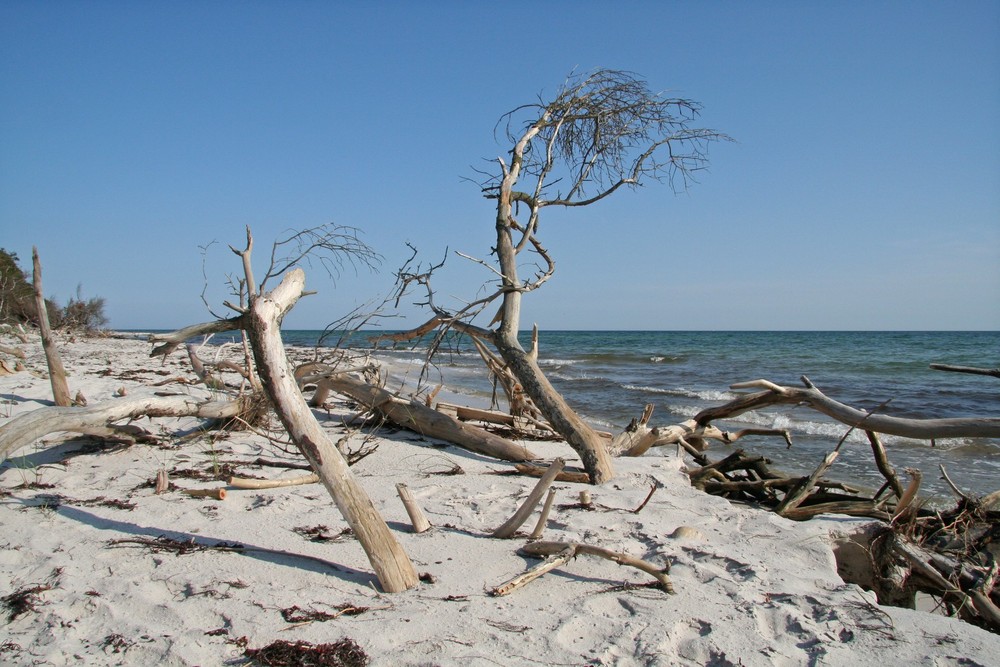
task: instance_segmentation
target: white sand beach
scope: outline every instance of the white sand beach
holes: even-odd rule
[[[489,591],[540,562],[519,554],[538,512],[514,539],[493,539],[488,534],[511,516],[537,481],[525,476],[496,475],[512,466],[394,428],[379,430],[374,451],[351,468],[406,550],[423,580],[417,588],[395,595],[381,593],[368,561],[322,484],[260,490],[231,489],[212,475],[272,478],[301,476],[306,471],[259,465],[254,461],[305,463],[256,433],[203,430],[200,419],[142,419],[138,421],[161,442],[118,447],[70,434],[53,434],[15,452],[0,470],[0,665],[243,665],[245,649],[259,649],[278,640],[326,645],[349,637],[374,665],[996,665],[1000,659],[1000,637],[957,620],[923,612],[879,606],[874,595],[840,579],[832,549],[833,538],[865,520],[829,518],[798,523],[692,490],[674,453],[615,461],[617,478],[598,488],[562,482],[542,539],[592,544],[669,566],[675,594],[648,586],[651,576],[586,554],[500,598]],[[195,378],[184,355],[177,351],[165,363],[149,358],[150,343],[122,338],[59,338],[72,395],[82,391],[89,405],[163,392],[210,397],[204,386],[156,383],[172,377]],[[26,351],[25,371],[0,377],[0,424],[52,402],[40,344],[3,340]],[[408,486],[434,527],[416,535],[395,490],[400,481]],[[339,439],[350,406],[333,400],[317,417]],[[531,442],[533,452],[576,464],[574,452],[564,444]],[[227,488],[226,499],[191,497],[181,489]],[[160,470],[167,470],[173,489],[156,495],[152,483]],[[153,541],[162,537],[191,544],[181,554]],[[591,490],[593,509],[578,507],[579,491]],[[637,513],[653,486],[659,487]]]

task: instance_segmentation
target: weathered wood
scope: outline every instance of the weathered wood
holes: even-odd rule
[[[569,562],[576,555],[575,545],[567,544],[564,549],[556,553],[548,555],[542,563],[490,590],[489,595],[497,597],[506,595],[547,573]]]
[[[209,419],[230,419],[239,414],[241,407],[237,401],[217,401],[201,400],[188,396],[140,397],[116,400],[86,407],[44,407],[15,417],[0,427],[0,464],[16,451],[46,435],[59,432],[90,433],[95,429],[111,427],[115,431],[127,436],[129,431],[123,431],[113,423],[123,419],[133,419],[144,416],[199,417]]]
[[[557,474],[555,481],[564,482],[569,482],[583,484],[590,484],[590,478],[588,474],[584,472],[570,471],[563,470]],[[518,463],[514,465],[515,470],[522,474],[535,477],[542,477],[548,469],[539,465]]]
[[[512,517],[490,535],[495,538],[508,538],[513,536],[516,531],[527,519],[539,502],[542,496],[551,485],[564,466],[564,459],[556,458],[525,500]]]
[[[212,498],[218,500],[224,500],[227,494],[225,488],[213,488],[211,489],[186,489],[182,491],[185,494],[194,497],[203,497]]]
[[[540,539],[547,524],[548,518],[550,514],[552,505],[557,491],[553,488],[549,488],[543,508],[537,521],[535,527],[529,536],[529,540],[536,540]]]
[[[729,444],[751,435],[781,435],[791,447],[791,437],[787,429],[772,429],[750,428],[733,432],[723,431],[707,423],[700,423],[694,418],[677,424],[652,428],[638,422],[635,427],[631,425],[617,437],[609,449],[617,455],[633,457],[645,454],[649,449],[674,444],[680,444],[690,452],[703,451],[707,446],[706,441],[713,440]]]
[[[820,464],[814,471],[811,476],[795,486],[784,498],[774,511],[783,517],[787,511],[795,510],[809,494],[819,479],[829,468],[835,461],[839,454],[839,450],[835,450],[828,453]]]
[[[427,407],[418,401],[404,399],[386,390],[346,375],[341,374],[329,377],[325,380],[333,390],[383,414],[392,423],[429,437],[443,440],[477,453],[507,461],[529,461],[539,458],[526,447]]]
[[[430,529],[431,525],[411,492],[405,483],[397,483],[396,487],[398,495],[410,519],[414,533],[421,533]]]
[[[151,351],[150,357],[162,356],[166,357],[179,346],[189,339],[195,336],[239,330],[245,328],[246,315],[240,315],[235,317],[223,320],[217,320],[196,324],[168,333],[151,334],[147,340],[154,343],[163,343]]]
[[[187,345],[187,349],[189,360],[195,373],[204,384],[211,389],[222,390],[226,389],[225,382],[220,378],[214,376],[207,370],[199,357],[193,345]]]
[[[675,590],[669,577],[669,564],[661,568],[649,562],[627,554],[583,543],[549,542],[542,542],[527,543],[521,550],[525,554],[537,556],[547,556],[564,553],[568,547],[572,549],[571,557],[580,554],[591,555],[610,560],[616,563],[638,569],[652,576],[663,588],[668,593],[674,594]]]
[[[285,353],[280,334],[280,322],[304,292],[305,272],[297,268],[288,272],[277,287],[269,293],[251,296],[248,317],[248,332],[261,382],[282,424],[322,481],[365,551],[385,592],[399,592],[417,586],[418,578],[411,562],[368,496],[357,482],[346,461],[317,421],[299,390]],[[250,236],[248,229],[248,245],[243,255],[245,268],[249,262]],[[252,284],[249,272],[246,281]]]
[[[886,434],[917,439],[929,439],[971,437],[994,438],[1000,437],[1000,418],[973,418],[911,419],[871,413],[853,408],[829,398],[817,389],[807,378],[803,377],[804,388],[780,386],[766,380],[758,380],[730,385],[732,389],[763,388],[764,391],[741,397],[724,405],[703,410],[693,419],[700,424],[706,424],[716,419],[733,417],[751,410],[774,405],[804,404],[830,417],[847,425]]]
[[[317,483],[321,480],[317,474],[310,474],[293,478],[263,480],[234,477],[228,478],[228,485],[235,488],[246,489],[259,489],[282,488],[286,487]]]
[[[536,359],[522,349],[517,339],[517,329],[520,295],[515,290],[504,294],[505,311],[516,314],[507,314],[495,338],[496,348],[511,371],[520,381],[524,391],[555,431],[560,434],[578,455],[593,484],[603,484],[614,477],[614,468],[604,440],[577,414],[554,388],[539,367]],[[512,306],[511,296],[517,294],[517,307]]]
[[[885,449],[877,433],[866,429],[866,435],[871,445],[877,468],[886,480],[887,483],[892,490],[897,499],[901,498],[904,491],[902,486],[894,469],[889,462]]]
[[[0,353],[9,355],[24,360],[26,356],[25,352],[19,348],[8,347],[4,345],[0,345]]]
[[[55,405],[62,407],[72,406],[72,401],[64,367],[51,331],[43,289],[42,278],[42,270],[37,248],[33,247],[32,251],[33,267],[33,283],[38,322],[42,345],[46,358]]]

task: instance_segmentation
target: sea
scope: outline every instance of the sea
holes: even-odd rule
[[[829,397],[853,407],[906,418],[1000,417],[1000,378],[932,370],[931,363],[988,368],[1000,368],[1000,332],[698,331],[541,331],[539,337],[539,363],[555,387],[584,418],[599,430],[618,432],[649,403],[655,405],[651,425],[667,425],[688,419],[707,407],[720,405],[740,395],[729,385],[761,378],[785,386],[801,386],[803,376]],[[846,435],[838,459],[826,477],[871,491],[883,485],[866,436],[805,406],[778,406],[744,414],[715,424],[726,431],[750,427],[788,429],[793,439],[790,449],[782,437],[749,436],[732,445],[712,443],[708,455],[721,458],[737,448],[769,458],[774,468],[790,474],[809,474]],[[941,466],[962,491],[983,495],[1000,489],[1000,439],[962,438],[922,441],[884,435],[888,458],[906,484],[905,468],[916,468],[924,473],[920,494],[934,501],[946,501],[951,495],[941,477]],[[416,381],[424,370],[424,380],[431,387],[440,382],[473,405],[488,406],[495,391],[472,344],[458,336],[444,343],[433,358],[433,365],[424,369],[430,337],[392,347],[382,343],[375,352],[393,371]],[[356,332],[347,340],[318,331],[283,330],[284,343],[301,346],[341,344],[358,349],[371,349],[370,336],[392,332]],[[527,349],[530,335],[525,331],[522,342]]]

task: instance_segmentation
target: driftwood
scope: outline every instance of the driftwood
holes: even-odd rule
[[[239,414],[241,407],[237,401],[221,401],[199,400],[189,396],[169,397],[140,397],[117,400],[86,407],[43,407],[16,417],[0,427],[0,463],[17,451],[46,435],[59,432],[69,432],[98,435],[104,437],[111,435],[127,438],[152,437],[135,425],[115,425],[117,421],[142,417],[199,417],[209,419],[230,419]]]
[[[396,486],[398,495],[411,521],[414,533],[421,533],[430,529],[431,525],[427,519],[419,505],[409,489],[404,483],[397,483]]]
[[[0,345],[0,353],[9,355],[24,360],[26,356],[25,352],[19,348],[8,347],[4,345]]]
[[[540,539],[543,533],[549,517],[556,493],[556,489],[549,488],[543,508],[536,523],[535,528],[529,536],[529,540],[536,540]]]
[[[556,476],[555,481],[588,484],[592,483],[587,472],[561,470]],[[548,468],[537,465],[519,463],[514,465],[515,470],[522,474],[534,477],[542,477],[546,472]]]
[[[225,383],[222,379],[215,376],[206,369],[204,364],[198,356],[194,346],[189,344],[187,348],[188,357],[193,370],[198,377],[207,387],[217,390],[224,390],[227,388]]]
[[[505,427],[518,435],[548,440],[557,440],[561,437],[545,422],[525,414],[515,415],[498,411],[438,402],[434,407],[439,411],[452,415],[461,421],[476,421]]]
[[[446,441],[468,450],[498,459],[510,461],[529,461],[539,458],[525,447],[432,409],[417,401],[404,399],[386,390],[369,384],[345,374],[337,374],[328,377],[326,381],[332,389],[385,416],[388,421],[426,436]]]
[[[557,458],[539,480],[529,495],[511,518],[498,528],[494,530],[491,536],[497,538],[508,538],[513,536],[518,528],[525,522],[563,467],[565,462],[562,458]]]
[[[194,336],[225,332],[246,329],[246,318],[244,314],[232,318],[191,325],[173,332],[162,334],[153,334],[149,336],[149,341],[155,343],[162,343],[151,351],[150,357],[162,356],[166,357],[178,347]]]
[[[44,296],[42,282],[42,271],[37,248],[33,247],[32,251],[33,263],[33,282],[38,322],[42,345],[46,358],[55,405],[62,407],[72,406],[72,402],[66,376],[66,372],[51,332],[46,303]]]
[[[915,604],[915,593],[921,592],[939,599],[945,612],[1000,634],[1000,592],[997,588],[998,567],[991,549],[1000,513],[989,511],[980,500],[960,501],[953,509],[937,511],[921,518],[866,525],[839,540],[836,550],[838,563],[845,580],[875,591],[880,603],[913,608]]]
[[[614,456],[641,456],[651,448],[674,444],[680,444],[689,451],[703,451],[707,446],[706,441],[715,440],[723,443],[730,444],[750,435],[781,435],[791,445],[790,433],[784,429],[768,429],[750,428],[733,432],[723,431],[707,423],[699,423],[696,418],[673,425],[654,428],[649,427],[648,423],[653,411],[653,404],[647,404],[641,417],[632,421],[621,433],[614,437],[608,447],[608,451]]]
[[[286,274],[279,285],[269,293],[257,295],[251,290],[248,328],[249,336],[261,382],[280,420],[295,443],[321,479],[364,549],[385,592],[399,592],[417,585],[418,579],[411,562],[371,501],[356,480],[342,455],[318,422],[300,392],[285,354],[280,334],[280,322],[304,292],[305,276],[301,269],[293,269]],[[250,261],[252,238],[248,228],[246,249],[238,253],[243,259],[247,285],[252,289],[254,284]]]
[[[780,386],[766,380],[758,380],[730,385],[732,389],[764,388],[764,391],[741,397],[724,405],[701,411],[693,420],[699,425],[704,425],[716,419],[732,417],[754,409],[775,405],[804,404],[846,425],[885,434],[917,439],[932,439],[965,437],[1000,438],[1000,418],[910,419],[870,413],[847,406],[826,396],[803,375],[804,388]]]
[[[526,555],[547,557],[547,560],[540,565],[490,590],[492,596],[503,596],[539,577],[543,574],[563,565],[579,554],[591,555],[610,560],[617,563],[638,569],[654,577],[663,590],[672,595],[675,591],[669,576],[669,564],[662,569],[647,561],[626,554],[587,544],[566,542],[533,542],[526,545],[520,549]]]
[[[227,482],[229,486],[241,489],[261,489],[282,488],[286,487],[317,483],[321,480],[317,474],[310,474],[293,478],[262,480],[264,479],[252,479],[236,477],[230,477]]]
[[[188,489],[181,491],[185,494],[194,497],[204,497],[219,500],[224,500],[227,494],[225,488],[214,488],[210,489]]]

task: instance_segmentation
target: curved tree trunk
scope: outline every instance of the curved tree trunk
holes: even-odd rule
[[[805,386],[801,388],[780,386],[766,380],[758,380],[730,385],[732,389],[763,388],[764,391],[740,397],[721,406],[705,409],[695,416],[694,420],[701,426],[717,419],[730,418],[751,410],[774,405],[803,404],[849,426],[884,434],[916,439],[935,439],[964,437],[993,438],[1000,437],[1000,418],[986,417],[919,419],[904,418],[863,411],[846,405],[828,397],[803,376],[801,379]]]
[[[408,557],[365,492],[358,483],[340,452],[320,426],[299,390],[284,350],[280,335],[280,321],[303,293],[305,278],[302,269],[295,269],[287,273],[278,287],[265,295],[251,295],[250,302],[248,332],[261,381],[282,424],[322,481],[364,549],[385,592],[399,592],[414,587],[418,582],[417,575]]]
[[[596,432],[583,421],[552,386],[539,367],[535,358],[524,351],[517,338],[520,322],[521,297],[525,288],[517,275],[517,250],[513,244],[512,229],[515,225],[512,208],[513,188],[520,176],[525,148],[534,136],[540,131],[541,125],[537,123],[523,135],[514,148],[510,167],[505,173],[500,186],[495,224],[497,233],[496,251],[502,273],[503,299],[500,314],[500,324],[495,334],[494,342],[501,356],[522,385],[524,390],[552,426],[581,457],[581,461],[593,484],[601,484],[614,478],[613,466],[604,442]],[[526,232],[526,239],[531,237],[533,222],[529,222]]]

